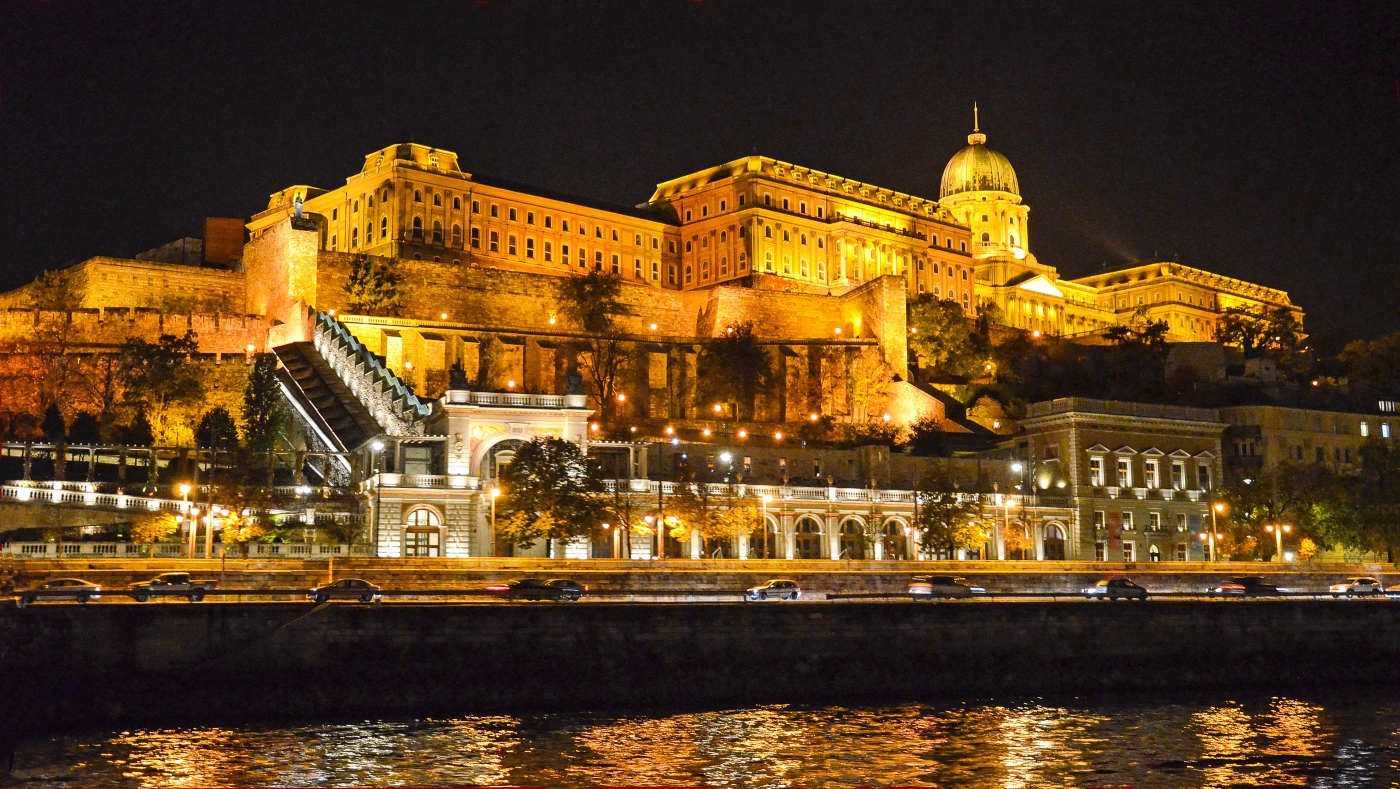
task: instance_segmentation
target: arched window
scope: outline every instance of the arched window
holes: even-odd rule
[[[494,252],[499,252],[499,232],[494,230],[490,232],[490,242],[489,251]]]
[[[790,231],[785,229],[783,232],[783,238],[784,242],[790,242]]]
[[[382,201],[387,203],[389,200],[389,195],[390,193],[388,188],[384,188],[382,195]]]
[[[727,275],[729,272],[727,258],[727,256],[720,257],[719,272],[721,276]]]
[[[771,251],[767,251],[765,254],[765,271],[773,271],[773,255]]]
[[[813,517],[804,517],[795,524],[795,546],[798,559],[821,559],[821,539],[822,531],[821,524]]]
[[[433,196],[433,202],[434,206],[442,206],[441,199],[441,195],[435,193]]]
[[[846,559],[865,559],[865,543],[862,526],[858,521],[848,520],[841,524],[839,531],[839,558]]]
[[[414,194],[414,202],[421,203],[422,201],[422,194],[421,190],[415,189]]]
[[[433,244],[443,244],[443,230],[441,222],[437,220],[434,220],[433,225]]]
[[[441,539],[441,522],[437,512],[427,508],[419,508],[411,511],[405,521],[404,540],[404,557],[435,557],[439,555]]]
[[[727,241],[727,235],[726,231],[721,231],[719,237],[720,242],[723,243]]]
[[[982,242],[986,243],[990,241],[990,237],[989,233],[983,233],[981,237]]]
[[[784,255],[783,262],[783,268],[782,273],[787,274],[792,274],[791,260],[789,255]]]
[[[462,206],[461,200],[460,196],[453,198],[453,210],[461,210]]]
[[[359,237],[359,232],[358,227],[354,227],[356,228],[352,228],[351,243],[352,248],[358,247]]]
[[[423,240],[423,225],[421,217],[414,217],[412,225],[413,239],[419,241]]]
[[[771,226],[765,226],[764,230],[765,232],[765,237],[770,239],[773,237],[772,230]]]
[[[693,279],[693,270],[691,265],[687,264],[684,270],[684,280],[686,284],[690,284]]]
[[[380,226],[381,238],[388,238],[388,226],[387,217],[382,217],[381,219]]]
[[[883,553],[883,558],[892,561],[902,561],[908,559],[908,541],[904,525],[897,521],[888,521],[884,528]]]
[[[462,228],[459,224],[454,223],[452,229],[452,245],[455,247],[460,247],[462,243]]]

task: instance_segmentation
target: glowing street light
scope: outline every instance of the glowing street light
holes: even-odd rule
[[[1282,545],[1282,534],[1291,531],[1291,526],[1287,524],[1282,524],[1277,526],[1270,524],[1265,526],[1266,531],[1274,534],[1276,541],[1276,554],[1273,561],[1280,562],[1284,561]]]
[[[1209,549],[1209,561],[1215,561],[1215,553],[1214,549],[1215,541],[1218,536],[1218,526],[1217,517],[1225,512],[1225,503],[1216,501],[1212,504],[1211,509],[1212,524],[1211,531],[1208,541]]]

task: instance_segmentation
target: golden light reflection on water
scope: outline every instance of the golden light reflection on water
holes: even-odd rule
[[[549,786],[702,784],[739,787],[930,785],[976,789],[1042,789],[1047,787],[1131,785],[1140,789],[1179,787],[1303,786],[1323,775],[1327,787],[1395,785],[1392,755],[1400,749],[1400,703],[1334,710],[1291,698],[1248,704],[1069,707],[1052,705],[926,707],[917,705],[864,709],[766,706],[724,711],[643,716],[591,715],[462,718],[457,720],[243,729],[210,728],[130,732],[95,738],[63,738],[26,745],[19,754],[17,777],[31,785],[101,785],[124,786],[544,785]]]

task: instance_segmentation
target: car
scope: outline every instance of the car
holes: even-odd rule
[[[798,600],[801,596],[802,592],[800,587],[796,581],[787,579],[773,579],[761,585],[748,589],[745,594],[745,601],[756,601],[773,599],[780,600]]]
[[[35,602],[67,600],[84,603],[101,598],[101,589],[99,585],[81,579],[71,578],[49,580],[35,588],[19,592],[16,604],[20,608]]]
[[[917,598],[930,599],[937,597],[946,598],[966,598],[986,593],[985,587],[971,584],[962,577],[946,576],[915,576],[907,585],[907,593]]]
[[[1379,580],[1373,577],[1365,576],[1349,577],[1345,582],[1331,585],[1328,590],[1332,597],[1337,598],[1344,594],[1349,597],[1360,595],[1380,596],[1386,592]]]
[[[338,599],[343,600],[357,600],[363,603],[369,603],[376,602],[382,599],[382,591],[380,586],[361,579],[343,579],[314,589],[308,594],[308,598],[319,604]]]
[[[486,587],[486,592],[514,600],[577,601],[587,593],[587,586],[572,580],[560,578],[547,580],[533,579],[514,580],[490,585]]]
[[[1258,576],[1246,576],[1233,578],[1207,590],[1208,596],[1233,597],[1277,596],[1287,594],[1289,590],[1265,582],[1263,578]]]
[[[1114,600],[1121,599],[1145,601],[1149,594],[1147,590],[1129,579],[1119,578],[1098,580],[1095,585],[1082,590],[1086,599],[1095,600]]]
[[[152,597],[170,596],[185,597],[191,602],[201,602],[208,592],[218,589],[219,585],[218,581],[213,579],[193,580],[188,572],[170,572],[161,574],[150,580],[131,584],[128,593],[138,602],[145,602]]]

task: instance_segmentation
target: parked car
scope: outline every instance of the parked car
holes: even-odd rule
[[[1373,577],[1359,576],[1348,578],[1345,582],[1331,585],[1328,590],[1332,597],[1337,598],[1344,594],[1349,597],[1360,595],[1381,596],[1385,591],[1380,581]]]
[[[84,580],[73,578],[51,580],[31,589],[19,592],[15,605],[22,607],[35,602],[68,600],[83,603],[101,598],[101,589],[99,585]]]
[[[587,586],[569,579],[523,579],[488,585],[485,591],[513,600],[531,600],[576,601],[586,594]]]
[[[188,572],[168,572],[157,576],[151,580],[132,584],[129,588],[129,593],[138,602],[145,602],[152,597],[167,596],[184,596],[191,602],[199,602],[203,600],[207,592],[218,589],[219,584],[217,580],[193,580]]]
[[[1147,590],[1129,579],[1116,578],[1099,580],[1094,585],[1083,590],[1086,599],[1095,600],[1115,600],[1120,599],[1146,601],[1149,594]]]
[[[1207,590],[1208,596],[1237,597],[1275,596],[1286,594],[1289,590],[1265,582],[1263,578],[1258,576],[1247,576],[1233,578]]]
[[[916,576],[908,583],[907,590],[909,594],[917,598],[930,599],[935,597],[948,598],[965,598],[986,593],[985,587],[971,584],[962,577],[946,576]]]
[[[773,579],[764,584],[748,589],[745,594],[745,601],[756,601],[773,599],[782,600],[798,600],[801,596],[802,592],[800,587],[796,581],[784,579]]]
[[[334,600],[357,600],[363,603],[377,602],[382,598],[381,587],[361,579],[343,579],[314,589],[308,594],[308,598],[319,604]]]

